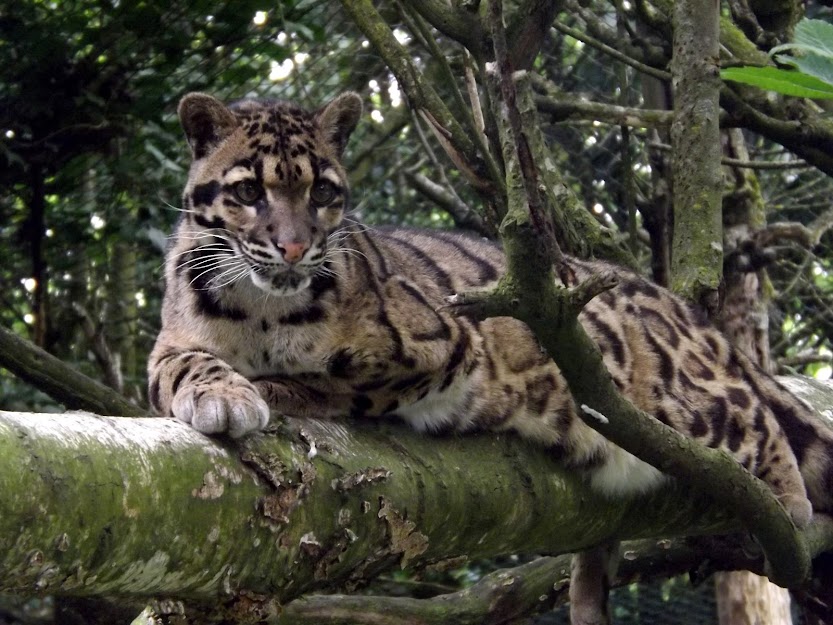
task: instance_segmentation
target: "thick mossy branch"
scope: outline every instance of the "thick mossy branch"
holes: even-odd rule
[[[71,409],[86,410],[103,414],[117,414],[129,417],[145,417],[150,416],[147,411],[132,403],[125,397],[112,389],[81,373],[32,343],[21,338],[5,328],[0,327],[0,365],[21,379],[42,391],[58,402]]]
[[[58,415],[0,412],[0,592],[19,594],[158,596],[231,599],[245,591],[267,595],[283,603],[320,588],[353,590],[383,571],[404,565],[417,566],[461,556],[476,558],[518,553],[564,553],[607,540],[734,531],[739,525],[726,513],[689,489],[674,486],[649,496],[611,502],[588,491],[579,476],[568,474],[543,451],[513,436],[429,437],[397,424],[381,427],[322,421],[292,421],[276,434],[254,435],[237,444],[209,439],[172,420],[111,418],[77,413]]]
[[[588,425],[619,446],[686,484],[707,492],[729,510],[733,510],[762,544],[773,569],[769,575],[773,581],[785,586],[799,584],[809,572],[809,552],[785,511],[766,485],[746,471],[726,453],[705,447],[638,410],[618,393],[604,364],[599,350],[575,318],[582,304],[591,295],[609,285],[608,278],[603,276],[589,285],[567,290],[535,281],[536,290],[529,291],[530,282],[523,275],[516,279],[511,270],[492,294],[460,295],[461,304],[473,304],[474,310],[492,316],[513,316],[526,322],[558,365],[568,383],[577,405],[586,406],[605,417],[605,421],[583,415]],[[511,239],[517,233],[513,229],[504,231],[504,236]],[[507,253],[515,245],[507,240]],[[526,264],[522,272],[535,271]]]

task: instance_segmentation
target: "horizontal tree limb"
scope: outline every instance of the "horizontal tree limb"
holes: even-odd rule
[[[393,566],[421,565],[459,556],[486,557],[512,553],[561,553],[579,550],[606,540],[728,532],[740,525],[705,498],[675,486],[649,496],[611,502],[589,492],[579,476],[568,474],[541,451],[512,436],[429,437],[397,425],[371,426],[340,422],[292,421],[277,434],[254,435],[238,443],[207,438],[179,423],[164,419],[100,417],[81,413],[54,415],[0,412],[0,592],[24,594],[232,597],[243,591],[268,595],[283,603],[319,588],[350,590]]]

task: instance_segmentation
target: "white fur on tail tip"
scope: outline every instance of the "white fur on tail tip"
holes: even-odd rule
[[[657,469],[626,451],[610,444],[609,453],[604,464],[590,471],[590,484],[593,489],[605,495],[618,496],[643,493],[657,488],[669,478]]]

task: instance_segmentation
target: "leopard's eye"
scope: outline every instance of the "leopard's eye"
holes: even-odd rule
[[[321,179],[314,183],[310,191],[310,197],[315,204],[324,205],[330,203],[335,198],[337,191],[336,185],[330,181],[325,179]]]
[[[233,185],[233,192],[236,198],[245,204],[253,204],[263,196],[262,187],[253,180],[241,180]]]

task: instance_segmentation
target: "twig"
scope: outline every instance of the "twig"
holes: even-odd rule
[[[664,81],[671,81],[671,73],[649,66],[630,57],[616,49],[585,33],[556,20],[552,24],[555,29],[604,53],[632,67],[638,71]]]
[[[478,148],[415,64],[410,55],[396,39],[391,29],[370,0],[341,0],[341,4],[359,28],[364,32],[395,76],[399,84],[406,93],[411,104],[429,122],[439,141],[452,160],[478,192],[488,197],[501,196],[503,189],[503,178],[496,179],[478,155]]]
[[[812,233],[812,240],[814,244],[818,244],[824,234],[833,227],[833,207],[829,208],[818,216],[810,223],[809,228]]]
[[[424,132],[419,119],[412,111],[412,125],[423,148],[443,184],[442,186],[415,172],[420,163],[403,172],[405,176],[416,190],[448,212],[459,226],[472,229],[490,238],[495,238],[497,227],[495,216],[490,214],[490,219],[486,221],[460,198],[447,176],[444,167],[442,166]]]
[[[484,236],[494,236],[485,226],[477,213],[449,189],[432,181],[426,176],[417,172],[406,171],[403,173],[411,185],[419,192],[451,215],[455,223],[459,227],[473,230]]]
[[[453,100],[457,105],[459,112],[463,118],[463,123],[467,127],[485,162],[488,170],[493,178],[499,179],[502,175],[497,165],[494,161],[483,139],[482,122],[479,127],[470,107],[465,102],[457,86],[457,82],[445,55],[440,49],[433,35],[428,28],[420,14],[414,11],[412,28],[420,34],[429,50],[439,65],[447,86],[451,91]],[[402,15],[407,19],[408,13],[402,9]]]
[[[747,160],[725,157],[721,157],[721,164],[728,166],[760,170],[779,170],[802,169],[808,169],[813,166],[801,159],[789,161],[773,161]],[[671,145],[657,142],[648,142],[648,147],[669,153],[672,149]]]
[[[769,225],[753,233],[751,237],[756,247],[761,248],[769,247],[775,243],[786,240],[795,242],[805,248],[809,248],[818,243],[817,233],[812,229],[797,222],[778,222]]]
[[[484,144],[487,143],[485,135],[485,121],[479,96],[474,68],[475,61],[471,54],[466,49],[464,59],[465,83],[470,105],[476,128],[483,137],[482,140]]]
[[[833,362],[833,354],[809,351],[797,354],[793,356],[786,356],[778,359],[777,364],[781,367],[795,367],[818,363],[829,363]]]

